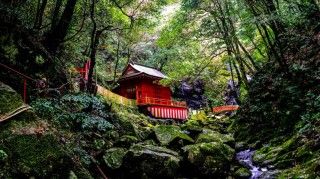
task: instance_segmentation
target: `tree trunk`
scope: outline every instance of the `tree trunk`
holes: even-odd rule
[[[37,11],[37,15],[35,21],[34,28],[39,30],[41,28],[44,14],[45,9],[47,4],[47,0],[43,0],[41,4],[42,5],[38,4],[39,7]],[[37,2],[40,3],[40,0]]]
[[[52,12],[51,27],[51,31],[55,30],[54,29],[58,23],[58,19],[60,11],[60,9],[62,5],[62,0],[56,0],[55,6],[53,12]]]
[[[56,26],[54,26],[52,30],[49,33],[46,38],[45,43],[49,51],[53,54],[55,54],[56,53],[61,42],[63,42],[63,41],[67,34],[74,12],[75,7],[77,2],[77,0],[68,0],[66,6],[62,15],[59,21]]]
[[[90,61],[91,61],[89,70],[88,79],[87,91],[90,92],[91,92],[92,85],[93,81],[93,72],[96,62],[96,57],[97,47],[99,43],[99,39],[97,29],[97,25],[95,19],[95,0],[91,0],[90,13],[90,18],[93,24],[93,28],[91,34],[90,52]]]
[[[231,60],[233,61],[231,62],[233,65],[237,75],[238,81],[238,82],[239,87],[242,83],[242,78],[238,68],[235,62],[236,61]]]
[[[250,61],[253,66],[256,70],[259,70],[260,68],[256,63],[252,57],[243,45],[239,40],[238,38],[237,40],[239,45],[242,50]]]
[[[117,47],[116,56],[116,61],[114,71],[114,77],[113,82],[115,85],[116,79],[116,77],[118,65],[120,57],[119,58],[120,44],[120,40],[118,39]]]

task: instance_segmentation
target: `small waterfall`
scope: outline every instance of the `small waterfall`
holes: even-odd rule
[[[266,168],[261,168],[257,166],[254,166],[253,163],[252,158],[255,151],[249,149],[247,150],[242,151],[238,153],[237,152],[236,158],[239,162],[241,164],[250,169],[252,175],[251,175],[250,179],[255,179],[266,178],[267,175],[265,175],[268,171],[268,169]],[[269,175],[268,175],[269,177],[271,176]]]

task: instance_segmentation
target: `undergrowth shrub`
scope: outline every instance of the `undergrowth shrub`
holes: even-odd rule
[[[283,68],[276,62],[272,61],[267,64],[258,72],[254,76],[249,86],[248,92],[249,96],[243,103],[238,114],[239,114],[235,123],[236,136],[237,140],[244,140],[250,143],[256,141],[265,142],[277,136],[290,136],[298,130],[306,131],[313,130],[319,126],[320,96],[320,63],[319,59],[320,55],[320,50],[317,38],[311,36],[308,41],[300,39],[287,39],[286,44],[287,49],[285,53],[287,70]],[[299,31],[294,31],[298,33]]]
[[[2,162],[6,160],[8,156],[7,153],[2,150],[0,150],[0,162]]]
[[[111,123],[107,121],[111,118],[110,113],[110,109],[109,105],[105,103],[97,97],[81,93],[79,94],[68,94],[59,99],[39,99],[33,102],[32,105],[38,116],[45,119],[51,120],[56,124],[63,128],[67,128],[75,130],[81,130],[96,131],[94,130],[103,131],[113,129],[114,127]]]

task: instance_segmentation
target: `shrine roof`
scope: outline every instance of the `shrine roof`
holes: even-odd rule
[[[127,78],[135,76],[142,74],[146,74],[146,75],[154,77],[164,79],[162,78],[167,78],[167,76],[163,74],[163,73],[158,70],[154,68],[141,65],[130,63],[124,72],[121,78],[121,79],[126,78]],[[128,68],[131,67],[137,72],[134,72],[128,73]]]

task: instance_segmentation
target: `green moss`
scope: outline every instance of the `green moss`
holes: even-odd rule
[[[285,157],[285,159],[277,159],[277,161],[275,165],[275,166],[277,169],[281,169],[288,168],[288,166],[293,166],[295,162],[295,161],[296,160],[292,159]]]
[[[162,147],[160,147],[152,145],[148,145],[134,144],[130,149],[130,151],[134,153],[136,155],[140,155],[144,153],[148,153],[150,152],[155,154],[166,155],[178,156],[178,153],[172,150]]]
[[[139,139],[137,137],[128,135],[124,135],[120,137],[115,143],[116,146],[125,147],[130,147],[132,144],[140,142],[139,141]]]
[[[0,150],[0,163],[5,161],[8,157],[7,153],[2,150]]]
[[[262,165],[265,160],[266,156],[266,154],[265,154],[258,150],[258,151],[255,152],[252,159],[253,159],[254,163],[257,163],[258,165]]]
[[[279,168],[285,168],[286,166],[290,166],[295,162],[292,160],[293,156],[293,152],[296,148],[296,140],[297,138],[295,136],[287,140],[280,145],[270,146],[268,145],[263,147],[256,151],[253,157],[253,161],[261,165],[265,165],[272,164]]]
[[[54,174],[58,174],[61,176],[67,175],[71,167],[70,159],[59,145],[53,135],[47,135],[39,137],[32,135],[13,135],[8,138],[0,145],[8,154],[8,160],[12,170],[12,173],[21,174],[27,176],[49,176]]]
[[[102,149],[106,144],[106,142],[102,139],[95,139],[94,141],[94,145],[96,149]]]
[[[192,115],[190,119],[193,120],[203,121],[207,120],[207,116],[205,112],[206,111],[201,111],[197,113]]]
[[[107,150],[105,155],[103,157],[104,161],[108,167],[110,167],[112,169],[116,169],[120,167],[121,167],[123,159],[123,158],[127,152],[127,149],[123,148],[112,148],[108,150]]]
[[[137,144],[130,147],[129,151],[125,157],[126,169],[133,173],[137,174],[140,178],[143,176],[150,178],[172,178],[176,175],[178,170],[180,166],[180,158],[177,152],[163,147],[154,146],[152,145],[147,145]]]
[[[112,121],[118,128],[118,132],[122,135],[127,135],[134,136],[142,140],[147,139],[152,132],[152,130],[151,130],[153,126],[150,122],[148,117],[142,114],[135,108],[130,108],[123,106],[115,104],[112,104],[112,108],[111,112],[113,113],[113,117]]]
[[[249,169],[243,167],[239,168],[237,171],[236,169],[235,176],[235,177],[240,178],[249,178],[251,175],[251,173]]]
[[[206,156],[202,166],[200,168],[202,175],[206,175],[209,176],[213,175],[218,172],[220,171],[218,170],[223,170],[225,163],[224,163],[212,156]]]
[[[196,141],[196,143],[202,143],[215,142],[219,142],[226,143],[230,144],[235,142],[234,139],[231,134],[222,134],[218,132],[208,129],[204,129],[202,133],[200,134],[199,135]]]
[[[20,113],[4,123],[0,127],[0,147],[7,155],[4,166],[0,166],[1,174],[2,177],[13,177],[17,176],[24,177],[54,177],[52,176],[61,177],[67,177],[72,166],[72,162],[69,156],[58,142],[56,137],[49,130],[49,124],[45,121],[38,118],[35,113],[30,110],[23,113]],[[8,90],[8,87],[1,84],[0,91],[1,89],[0,95],[1,101],[0,105],[4,105],[6,109],[12,109],[23,104],[19,95],[11,89]],[[1,107],[1,114],[4,108]]]
[[[267,146],[266,146],[256,151],[253,157],[253,161],[258,164],[260,165],[264,165],[275,164],[279,158],[280,156],[281,151],[283,151],[283,148],[280,146],[273,147]]]
[[[215,157],[216,159],[220,159],[223,161],[231,161],[233,157],[234,151],[233,149],[226,145],[218,142],[212,142],[208,143],[203,143],[192,145],[187,146],[182,149],[186,151],[190,154],[188,154],[188,159],[193,163],[197,163],[197,162],[201,163],[203,160],[202,156],[203,157],[209,155]]]
[[[167,145],[171,142],[177,138],[185,140],[190,142],[194,142],[193,139],[186,134],[182,132],[178,126],[172,126],[159,125],[154,128],[155,133],[157,138],[161,144],[162,145]]]
[[[92,179],[94,178],[87,169],[82,166],[78,166],[80,167],[75,167],[74,169],[74,173],[78,179]],[[69,176],[70,178],[70,175]]]
[[[188,119],[190,120],[186,121],[187,122],[183,125],[187,127],[188,126],[195,126],[200,127],[200,121],[196,120]]]
[[[78,179],[78,178],[74,172],[72,171],[70,171],[69,176],[68,178],[71,179]]]
[[[306,144],[306,145],[301,146],[297,148],[297,149],[294,153],[295,157],[301,161],[305,161],[313,157],[314,154],[315,153],[310,150],[310,146]]]
[[[23,102],[21,96],[10,87],[0,82],[0,115],[2,115],[12,111],[19,107],[23,105]]]
[[[296,136],[294,136],[292,137],[286,141],[281,145],[282,150],[282,154],[283,153],[294,150],[295,149],[297,145],[297,141],[298,137]]]
[[[180,166],[179,162],[181,161],[176,157],[169,157],[167,161],[166,159],[164,162],[164,166],[167,170],[168,168],[168,175],[170,176],[174,176],[177,170],[178,170]]]
[[[185,151],[187,158],[188,162],[192,165],[195,170],[195,172],[200,172],[201,174],[202,175],[207,176],[218,175],[223,174],[223,171],[227,171],[229,168],[235,152],[231,147],[221,142],[211,142],[209,143],[202,143],[191,145],[186,146],[182,149]]]
[[[315,141],[311,138],[307,139],[303,136],[299,136],[298,134],[286,140],[283,140],[282,138],[273,141],[272,145],[267,145],[256,151],[253,158],[254,162],[260,165],[273,165],[276,169],[283,170],[279,174],[278,178],[315,178],[315,176],[319,176],[320,172],[318,172],[320,168],[319,157],[319,150],[315,149]],[[285,141],[281,143],[280,141]]]

